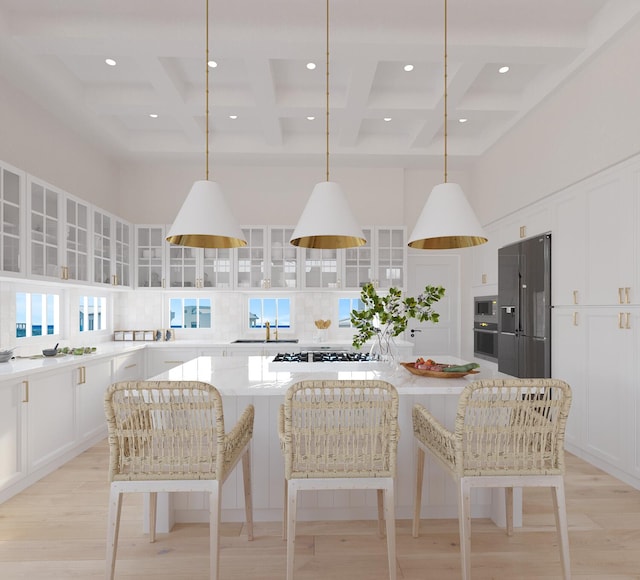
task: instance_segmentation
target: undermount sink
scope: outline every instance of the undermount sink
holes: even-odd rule
[[[251,343],[298,343],[298,339],[271,339],[267,340],[263,339],[237,339],[231,342],[234,343],[242,343],[246,344]]]

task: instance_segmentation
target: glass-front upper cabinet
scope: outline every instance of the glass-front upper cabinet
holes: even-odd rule
[[[298,274],[298,248],[288,243],[295,228],[287,226],[271,226],[267,227],[246,227],[242,228],[248,246],[237,249],[237,259],[236,284],[238,288],[260,288],[293,289],[299,287]]]
[[[293,234],[294,227],[269,227],[269,252],[268,287],[273,288],[294,288],[298,287],[298,258],[299,252],[297,247],[290,244],[290,240]]]
[[[201,249],[189,247],[173,245],[169,245],[168,254],[169,288],[194,288],[198,287],[198,253]]]
[[[60,256],[60,246],[61,200],[64,194],[41,181],[29,177],[28,190],[28,221],[29,243],[29,274],[35,277],[62,278]]]
[[[338,254],[338,250],[334,249],[319,249],[303,248],[303,266],[304,270],[303,274],[304,286],[307,288],[336,288],[340,287]]]
[[[265,276],[266,232],[266,227],[246,227],[241,229],[248,245],[237,249],[237,261],[236,284],[239,289],[246,288],[260,288],[265,287],[267,277]]]
[[[404,288],[406,273],[406,230],[403,226],[393,227],[376,226],[362,229],[368,243],[361,247],[345,249],[343,269],[344,273],[343,288],[358,289],[368,283],[372,283],[376,288],[387,289],[391,287]]]
[[[165,284],[164,272],[165,230],[163,226],[154,226],[136,225],[136,267],[137,277],[136,286],[140,288],[163,288]]]
[[[363,228],[363,233],[367,241],[364,246],[353,248],[348,248],[344,250],[344,277],[343,286],[346,288],[360,288],[373,279],[374,262],[373,261],[373,245],[374,241],[372,237],[374,231],[370,228]]]
[[[22,261],[22,243],[21,236],[23,231],[22,224],[22,217],[24,209],[22,190],[24,186],[24,173],[0,163],[0,271],[17,274],[24,273]]]
[[[232,249],[228,248],[206,248],[202,250],[202,264],[200,282],[200,287],[211,288],[231,288],[233,280],[232,275],[232,268],[233,262]]]
[[[111,284],[112,236],[111,230],[112,224],[112,219],[110,215],[96,209],[94,210],[93,231],[93,253],[94,273],[93,271],[94,282],[101,284]]]
[[[403,288],[406,286],[406,259],[407,255],[406,234],[406,228],[402,227],[375,227],[375,243],[376,251],[374,283],[378,288],[388,288],[392,287]]]
[[[114,271],[112,281],[115,286],[131,286],[131,261],[132,249],[131,245],[132,235],[132,229],[130,224],[120,219],[114,218],[114,256],[113,267]]]
[[[87,204],[70,196],[66,196],[65,211],[65,243],[64,258],[61,275],[63,279],[85,282],[89,282],[90,276],[89,272],[90,258],[89,253],[90,227],[90,208]]]

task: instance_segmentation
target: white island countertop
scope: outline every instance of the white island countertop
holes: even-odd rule
[[[436,378],[413,375],[402,366],[394,368],[384,363],[379,363],[377,368],[372,369],[369,362],[365,371],[339,370],[335,367],[341,363],[319,363],[326,366],[326,370],[308,372],[275,372],[268,369],[273,356],[221,357],[202,356],[155,376],[152,380],[185,380],[206,382],[216,387],[223,396],[254,396],[284,394],[288,387],[297,382],[306,379],[357,380],[375,379],[384,380],[394,385],[401,394],[459,395],[469,382],[483,378],[496,378],[501,376],[494,370],[480,366],[478,374],[470,374],[460,378]],[[468,362],[451,356],[437,356],[438,362],[461,364]]]

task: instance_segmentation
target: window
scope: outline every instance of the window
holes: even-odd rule
[[[249,313],[248,324],[249,328],[265,328],[266,322],[269,322],[271,328],[291,328],[290,311],[290,298],[249,298]]]
[[[59,295],[55,294],[25,293],[20,292],[16,294],[16,337],[19,338],[49,335],[58,335],[60,332],[60,304]]]
[[[340,298],[338,307],[339,313],[338,319],[339,319],[339,328],[351,328],[352,326],[350,319],[350,314],[352,310],[361,310],[364,305],[360,298]]]
[[[191,329],[204,328],[211,328],[211,300],[208,298],[170,298],[170,328],[187,328]]]
[[[101,297],[81,296],[79,302],[79,331],[82,332],[98,330],[106,330],[106,297]]]

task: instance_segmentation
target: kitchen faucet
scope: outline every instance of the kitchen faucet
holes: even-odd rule
[[[270,339],[270,324],[267,320],[267,322],[265,322],[266,334],[266,340],[269,341]]]

